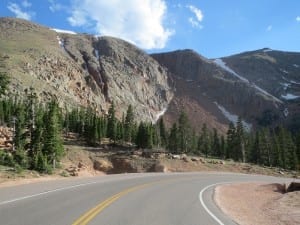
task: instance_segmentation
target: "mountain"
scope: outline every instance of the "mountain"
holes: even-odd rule
[[[0,18],[0,52],[4,59],[6,69],[11,78],[10,92],[22,96],[25,88],[32,87],[42,101],[55,97],[62,107],[88,106],[105,114],[113,100],[117,108],[117,114],[120,119],[130,103],[133,107],[138,120],[156,121],[171,101],[173,94],[173,90],[169,84],[167,71],[151,57],[133,45],[119,39],[108,37],[97,37],[85,34],[77,34],[70,32],[47,28],[24,20],[8,18]]]
[[[20,19],[6,18],[0,18],[0,55],[5,64],[5,68],[11,79],[8,95],[23,95],[26,88],[32,87],[42,102],[55,97],[63,108],[70,108],[80,106],[89,107],[101,113],[107,113],[108,109],[113,101],[116,105],[117,115],[120,119],[130,103],[133,107],[136,119],[155,122],[162,115],[169,126],[176,120],[182,110],[187,112],[194,128],[199,131],[204,123],[211,129],[215,128],[225,134],[229,121],[236,122],[239,115],[242,119],[247,130],[259,126],[274,126],[280,124],[300,126],[300,97],[300,53],[293,53],[277,51],[266,49],[243,53],[218,59],[208,59],[192,50],[183,50],[149,55],[135,46],[120,39],[109,37],[100,37],[49,28]]]

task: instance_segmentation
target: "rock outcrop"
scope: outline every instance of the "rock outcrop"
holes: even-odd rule
[[[133,107],[137,120],[143,120],[155,122],[167,107],[173,96],[173,92],[168,79],[168,71],[144,52],[133,45],[120,39],[108,37],[96,37],[91,35],[81,34],[59,33],[54,30],[24,20],[8,18],[0,18],[0,53],[7,56],[5,64],[12,81],[10,91],[22,97],[24,88],[32,87],[41,100],[57,99],[62,107],[70,108],[76,106],[88,106],[102,114],[106,112],[113,101],[117,107],[117,115],[120,119],[130,103]]]

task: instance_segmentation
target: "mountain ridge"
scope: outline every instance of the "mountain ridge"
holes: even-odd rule
[[[111,103],[115,102],[117,106],[117,115],[120,119],[129,105],[133,105],[138,122],[143,119],[155,123],[162,115],[169,126],[175,121],[182,110],[187,111],[192,123],[197,131],[205,123],[210,129],[215,128],[222,133],[226,132],[228,123],[236,121],[238,116],[242,117],[246,125],[253,127],[262,125],[257,121],[263,120],[266,112],[270,111],[277,115],[277,119],[268,125],[288,124],[293,122],[299,112],[299,98],[287,99],[292,96],[300,96],[299,81],[300,68],[294,65],[300,65],[300,53],[279,51],[266,48],[241,53],[216,59],[209,59],[190,49],[185,49],[162,53],[149,54],[135,46],[121,39],[110,37],[98,37],[86,34],[63,33],[55,28],[50,28],[19,19],[5,18],[0,18],[0,52],[6,59],[7,71],[11,79],[10,94],[20,95],[24,89],[33,86],[41,99],[46,100],[54,97],[58,99],[62,107],[70,108],[76,106],[90,107],[102,114],[106,113]]]

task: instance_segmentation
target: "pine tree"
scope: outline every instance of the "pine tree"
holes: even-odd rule
[[[205,157],[208,157],[209,153],[210,155],[211,149],[211,140],[209,132],[206,124],[204,123],[202,127],[200,137],[201,135],[201,152],[205,154]]]
[[[61,139],[62,133],[61,124],[59,112],[59,108],[56,102],[52,101],[52,102],[48,103],[48,111],[44,121],[46,124],[43,140],[44,138],[43,155],[43,156],[47,157],[47,162],[52,163],[54,163],[54,161],[59,161],[62,156],[63,156],[64,152],[62,138]]]
[[[236,130],[234,125],[232,122],[229,124],[229,128],[227,132],[227,145],[225,158],[227,159],[230,158],[234,158],[234,154],[236,146]]]
[[[168,140],[168,149],[171,153],[178,154],[179,152],[178,134],[178,130],[177,125],[178,124],[174,123],[170,131],[170,134]]]
[[[236,141],[234,149],[235,150],[234,154],[234,158],[236,161],[240,160],[243,162],[245,162],[246,158],[245,147],[245,138],[244,129],[241,117],[238,117],[237,125],[236,128],[235,141]]]
[[[221,157],[221,151],[220,142],[217,130],[214,127],[213,131],[212,144],[212,155],[217,157]]]
[[[9,83],[9,79],[6,73],[2,72],[0,72],[0,96],[4,94],[7,89]]]
[[[162,117],[159,121],[159,131],[161,143],[161,146],[166,147],[167,143],[167,133],[164,122],[163,118]]]
[[[181,112],[181,113],[178,120],[178,130],[179,144],[179,148],[180,152],[182,152],[187,153],[189,149],[191,133],[190,130],[190,126],[187,115],[185,112]]]
[[[124,128],[124,137],[125,141],[130,142],[132,141],[132,135],[134,123],[134,115],[132,105],[129,105],[126,113]]]
[[[117,136],[117,120],[115,116],[115,108],[114,103],[113,101],[110,107],[108,112],[107,129],[107,137],[116,142]]]

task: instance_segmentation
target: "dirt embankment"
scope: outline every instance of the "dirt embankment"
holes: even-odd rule
[[[234,184],[218,186],[215,190],[215,200],[217,204],[225,214],[226,214],[236,222],[241,225],[298,225],[300,220],[300,191],[285,193],[283,191],[282,184],[249,183],[243,183],[241,184]]]

